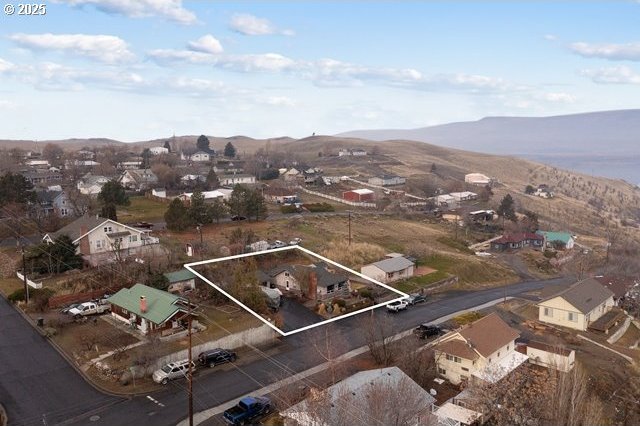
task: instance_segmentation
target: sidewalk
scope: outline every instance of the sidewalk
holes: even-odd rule
[[[285,379],[271,384],[262,388],[241,396],[212,408],[194,414],[194,425],[200,424],[212,417],[221,414],[226,410],[236,405],[237,401],[245,397],[255,395],[266,395],[292,383],[306,378],[329,368],[330,364],[337,362],[344,362],[368,351],[369,349],[366,345],[350,351],[330,362],[323,363]],[[439,324],[464,313],[484,309],[504,301],[504,297],[474,307],[456,312],[439,318],[428,324]],[[393,336],[390,340],[395,341],[412,335],[413,329],[409,329]],[[188,419],[184,419],[176,426],[189,426]],[[424,348],[433,345],[435,341],[423,347]],[[507,297],[507,300],[512,299],[512,297]]]

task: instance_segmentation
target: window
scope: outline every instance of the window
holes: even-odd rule
[[[448,354],[446,354],[446,359],[450,361],[454,360],[453,359],[453,356]]]
[[[102,248],[102,240],[96,240],[96,248]]]
[[[60,212],[62,217],[64,217],[68,215],[68,210],[65,208],[61,208]]]
[[[572,312],[568,312],[568,320],[573,322],[577,322],[578,320],[578,316],[577,314]]]
[[[446,370],[439,367],[438,368],[438,373],[442,375],[446,375]]]
[[[465,367],[461,367],[461,370],[467,372],[469,371],[469,369]]]
[[[135,242],[137,242],[138,238],[138,236],[136,235],[130,235],[129,237],[129,241],[130,243]]]
[[[446,354],[446,359],[450,361],[453,361],[457,363],[461,363],[461,358],[456,356],[453,356],[449,354]]]
[[[554,309],[545,307],[544,310],[544,316],[551,317],[553,316],[553,310]]]
[[[106,233],[110,233],[114,230],[113,229],[111,226],[107,226],[103,228],[103,231]]]
[[[129,313],[128,312],[126,309],[122,309],[122,313],[125,315]]]
[[[333,293],[335,290],[335,285],[331,285],[327,287],[327,293]]]

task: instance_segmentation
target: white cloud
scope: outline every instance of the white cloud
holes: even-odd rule
[[[12,63],[1,58],[0,59],[0,73],[13,70],[15,67],[16,66]]]
[[[76,55],[88,57],[106,63],[116,63],[125,62],[131,60],[134,56],[128,49],[127,43],[119,37],[108,35],[64,34],[53,34],[49,33],[39,34],[27,34],[20,33],[10,35],[9,39],[22,47],[33,50],[47,51],[54,50]]]
[[[216,56],[208,53],[198,52],[186,50],[162,49],[157,49],[147,52],[147,56],[159,64],[164,65],[172,65],[181,63],[194,64],[214,64],[216,61]]]
[[[209,34],[207,34],[194,41],[189,41],[188,44],[189,49],[193,51],[211,54],[218,54],[223,52],[223,48],[219,40]]]
[[[268,20],[263,18],[261,18],[248,14],[234,14],[229,25],[232,30],[245,35],[257,36],[258,35],[271,35],[276,34],[288,36],[292,36],[295,35],[294,31],[287,29],[283,30],[279,29]]]
[[[6,110],[15,108],[16,105],[13,102],[5,100],[0,100],[0,110],[5,109],[7,109]]]
[[[541,95],[540,98],[545,101],[557,103],[574,103],[576,100],[575,96],[568,93],[562,92],[549,92]]]
[[[186,25],[194,24],[198,22],[195,14],[182,6],[182,0],[55,0],[58,2],[66,3],[75,6],[93,5],[96,9],[109,14],[121,15],[132,18],[144,18],[156,16],[171,21]]]
[[[277,72],[296,69],[300,64],[292,59],[275,53],[236,55],[215,55],[207,53],[183,50],[165,49],[158,49],[147,52],[147,56],[161,65],[174,65],[181,62],[193,64],[208,64],[225,69],[243,72]]]
[[[270,96],[272,97],[267,97],[264,101],[264,103],[269,105],[281,107],[295,107],[297,104],[297,102],[290,98],[285,96]]]
[[[179,77],[168,81],[166,87],[177,93],[193,97],[205,97],[216,96],[230,93],[232,90],[225,84],[219,81],[215,81],[206,79],[194,78]]]
[[[551,41],[555,41],[557,40],[557,36],[552,34],[546,34],[543,36],[545,40]]]
[[[623,44],[602,43],[598,44],[593,44],[581,42],[571,43],[569,49],[573,52],[584,57],[605,59],[612,60],[621,60],[640,61],[640,42],[636,42]]]
[[[591,78],[593,82],[601,84],[640,84],[640,74],[629,67],[625,66],[620,66],[618,67],[614,67],[595,69],[585,69],[580,72],[581,75]]]

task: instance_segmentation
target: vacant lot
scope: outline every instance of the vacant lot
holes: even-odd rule
[[[130,205],[126,206],[118,206],[117,212],[118,220],[124,223],[129,223],[143,221],[151,222],[164,221],[164,214],[168,206],[169,205],[143,196],[135,196],[130,198]]]

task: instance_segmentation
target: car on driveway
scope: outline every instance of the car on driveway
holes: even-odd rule
[[[231,215],[231,220],[234,221],[242,221],[248,219],[244,216],[236,215],[232,216]]]
[[[286,247],[286,244],[283,242],[279,240],[275,240],[273,244],[271,244],[270,248],[272,249]]]
[[[400,300],[388,304],[386,305],[388,313],[389,312],[395,313],[403,310],[407,310],[408,304],[407,300]]]
[[[235,361],[237,357],[236,353],[232,351],[220,348],[213,349],[203,352],[198,355],[198,360],[200,364],[212,368],[217,365]]]
[[[421,303],[426,302],[426,298],[424,295],[418,294],[411,294],[407,301],[409,305],[414,305],[418,303]]]
[[[413,334],[417,336],[418,338],[423,339],[427,339],[431,337],[443,335],[444,331],[439,327],[434,325],[426,324],[422,324],[413,330]]]
[[[183,360],[167,364],[158,370],[153,373],[153,379],[155,383],[166,385],[168,381],[184,377],[186,377],[188,373],[189,364],[189,360]],[[192,368],[192,372],[195,371],[195,364],[192,360],[191,364]]]

